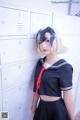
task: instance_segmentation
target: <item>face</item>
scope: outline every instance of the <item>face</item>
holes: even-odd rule
[[[43,55],[47,55],[51,53],[51,45],[49,40],[45,40],[44,42],[37,44],[39,45],[39,49],[40,51]]]

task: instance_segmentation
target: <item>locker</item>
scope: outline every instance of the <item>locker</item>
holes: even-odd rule
[[[0,114],[2,110],[2,104],[3,106],[2,99],[2,90],[0,88]]]
[[[8,111],[9,115],[9,120],[25,120],[26,117],[26,120],[30,120],[28,119],[31,118],[31,99],[30,98],[32,97],[30,97],[32,93],[27,87],[27,84],[23,83],[23,84],[18,85],[15,87],[8,90],[4,90],[3,95],[3,99],[4,97],[3,102],[3,109],[4,111]]]
[[[0,43],[1,58],[1,64],[5,64],[14,62],[22,60],[26,60],[27,58],[27,60],[34,59],[34,58],[38,56],[36,56],[37,54],[36,49],[36,45],[34,48],[35,43],[35,39],[20,39],[22,40],[17,39],[15,40],[2,40]]]
[[[37,31],[43,27],[43,28],[47,26],[51,26],[52,22],[51,24],[51,18],[52,18],[50,13],[43,13],[31,12],[30,17],[31,21],[30,19],[31,23],[30,21],[30,34],[32,38],[36,32],[37,34]]]
[[[53,27],[54,27],[59,30],[60,34],[62,35],[66,35],[66,36],[70,35],[75,36],[80,35],[80,18],[79,17],[64,15],[55,15],[54,13],[53,20]]]
[[[0,66],[0,91],[2,88],[2,76],[1,65]]]
[[[12,9],[7,7],[0,7],[0,29],[1,27],[0,31],[0,35],[2,38],[3,40],[3,37],[9,37],[14,36],[12,37],[17,36],[19,37],[24,35],[28,35],[29,30],[28,27],[28,23],[29,25],[28,20],[28,11],[27,10],[25,11],[16,9]]]
[[[2,99],[2,76],[1,65],[0,66],[0,113],[2,110],[2,104],[3,106]]]
[[[5,89],[15,88],[13,87],[24,82],[26,82],[27,85],[27,87],[31,79],[32,80],[31,76],[32,78],[33,69],[35,65],[35,61],[21,61],[23,62],[18,62],[16,63],[3,65],[2,70],[2,87],[5,91]]]

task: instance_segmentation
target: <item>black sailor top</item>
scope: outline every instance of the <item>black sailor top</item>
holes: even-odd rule
[[[62,59],[59,60],[46,69],[43,73],[41,79],[39,91],[38,90],[39,95],[43,95],[54,96],[61,96],[61,91],[64,91],[72,89],[72,77],[73,69],[72,65],[67,62],[66,60]],[[41,58],[39,59],[35,69],[34,78],[34,84],[33,91],[36,92],[37,87],[36,83],[37,85],[37,79],[41,69],[45,60],[45,56],[44,58]]]

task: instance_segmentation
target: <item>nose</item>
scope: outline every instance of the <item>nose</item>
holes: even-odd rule
[[[45,48],[47,47],[45,40],[42,44],[42,47]]]

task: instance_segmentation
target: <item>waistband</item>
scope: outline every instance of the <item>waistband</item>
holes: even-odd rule
[[[63,98],[61,97],[60,99],[53,101],[45,101],[40,98],[40,102],[43,103],[53,103],[64,102]]]

